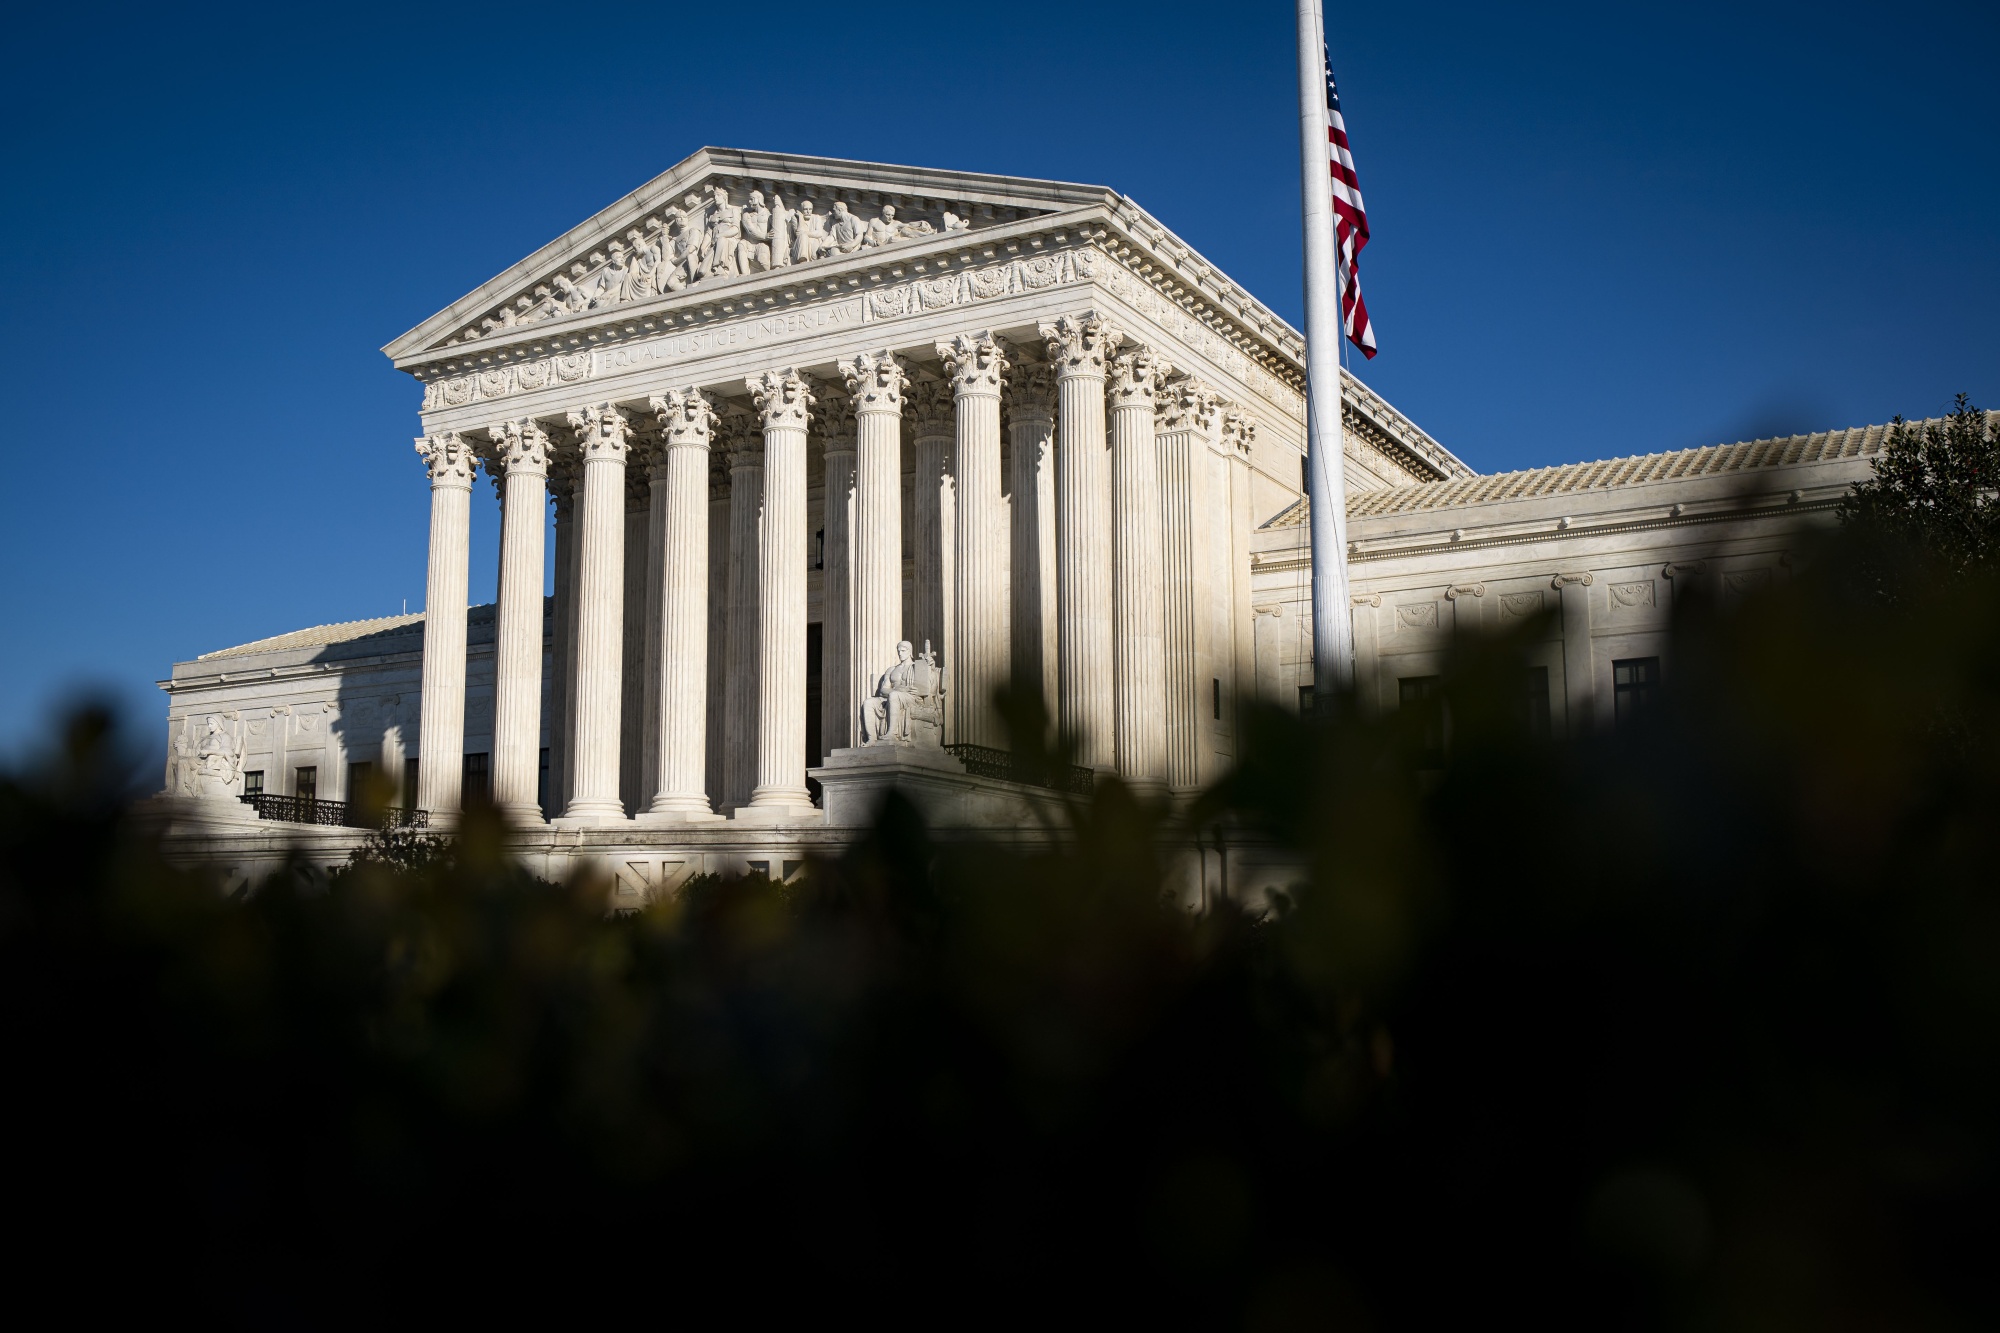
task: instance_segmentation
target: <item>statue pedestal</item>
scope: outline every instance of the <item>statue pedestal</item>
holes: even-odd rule
[[[172,831],[198,831],[202,828],[220,826],[232,828],[257,825],[260,821],[255,808],[232,795],[193,797],[160,793],[152,799],[155,809]]]
[[[866,827],[873,822],[888,792],[895,791],[911,802],[931,827],[938,829],[1001,829],[1039,827],[1062,818],[1062,797],[1053,791],[995,779],[971,776],[960,761],[938,746],[887,742],[862,747],[836,748],[823,766],[809,771],[820,782],[827,825],[835,827]]]

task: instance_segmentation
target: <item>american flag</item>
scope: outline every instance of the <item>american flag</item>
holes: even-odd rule
[[[1372,358],[1378,350],[1358,281],[1358,256],[1369,240],[1368,224],[1328,53],[1323,61],[1328,105],[1329,149],[1332,199],[1341,283],[1341,299],[1344,333],[1366,358]]]

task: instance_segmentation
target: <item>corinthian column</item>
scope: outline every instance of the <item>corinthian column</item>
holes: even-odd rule
[[[543,818],[537,799],[543,660],[543,579],[547,494],[548,438],[532,419],[498,424],[488,432],[504,484],[496,642],[493,790],[495,804],[512,820],[540,824]]]
[[[1117,766],[1121,774],[1135,786],[1162,787],[1166,780],[1162,529],[1158,451],[1154,428],[1158,391],[1173,368],[1149,350],[1137,349],[1115,359],[1109,385],[1113,487],[1115,718]]]
[[[853,631],[854,619],[853,564],[856,427],[852,400],[832,394],[820,403],[815,423],[822,441],[824,472],[821,674],[821,755],[855,744],[855,710],[846,706],[854,691]]]
[[[853,402],[856,422],[854,477],[852,687],[845,701],[849,734],[857,727],[861,700],[872,690],[873,678],[895,661],[895,645],[902,638],[901,415],[909,380],[904,362],[886,350],[860,354],[840,367]]]
[[[915,490],[913,500],[913,597],[910,637],[920,652],[926,640],[937,648],[949,689],[955,689],[957,676],[956,646],[950,642],[952,622],[954,502],[954,462],[952,457],[955,431],[951,388],[943,382],[923,381],[912,385],[908,395],[914,419],[915,449]],[[946,739],[951,741],[954,728],[947,724]]]
[[[573,766],[575,674],[575,653],[577,545],[576,503],[580,466],[573,451],[561,448],[552,439],[549,484],[554,500],[554,603],[555,624],[553,675],[550,691],[550,771],[544,813],[559,817],[566,803]]]
[[[609,823],[626,818],[619,794],[619,763],[622,681],[624,552],[627,503],[625,465],[632,432],[627,416],[613,404],[606,403],[570,413],[568,419],[578,438],[582,474],[577,583],[575,716],[571,791],[564,818],[583,823]]]
[[[1199,380],[1183,379],[1160,391],[1156,426],[1160,466],[1163,558],[1163,632],[1165,677],[1166,775],[1169,787],[1176,792],[1192,791],[1199,785],[1199,730],[1202,716],[1213,713],[1219,700],[1201,698],[1198,625],[1207,608],[1198,605],[1198,590],[1209,566],[1201,516],[1211,513],[1208,499],[1198,494],[1197,479],[1207,460],[1207,439],[1215,423],[1220,396]],[[1215,596],[1227,597],[1226,591],[1211,590]]]
[[[935,344],[952,384],[956,423],[952,618],[954,742],[999,748],[1006,741],[993,698],[1006,676],[1005,537],[1002,526],[1000,435],[1001,384],[1008,367],[1003,347],[990,332],[983,331]]]
[[[459,809],[461,795],[465,705],[470,496],[475,459],[469,445],[455,432],[417,439],[415,449],[424,459],[431,484],[431,503],[420,710],[418,806],[446,819]]]
[[[806,650],[807,628],[806,547],[806,435],[813,396],[805,379],[794,370],[770,371],[746,382],[760,416],[764,441],[764,510],[760,562],[757,784],[749,802],[760,818],[804,818],[815,814],[805,782]]]
[[[1093,311],[1039,326],[1056,373],[1059,405],[1056,485],[1059,652],[1057,716],[1061,732],[1074,746],[1078,762],[1094,768],[1111,768],[1114,761],[1111,504],[1105,433],[1105,362],[1124,336]]]
[[[708,503],[709,453],[715,412],[710,401],[691,386],[650,400],[659,425],[664,466],[656,465],[655,497],[661,516],[658,603],[652,619],[658,626],[659,656],[654,719],[657,778],[647,818],[702,819],[714,817],[704,790],[706,737],[709,529]]]
[[[730,810],[748,805],[756,775],[759,720],[759,601],[763,492],[763,438],[752,419],[733,411],[725,421],[731,439],[726,669],[724,679],[724,801]]]
[[[1057,701],[1058,645],[1055,500],[1055,426],[1053,368],[1043,363],[1018,363],[1002,393],[1008,417],[1012,470],[1010,599],[1011,675],[1016,688],[1036,689],[1052,711]]]

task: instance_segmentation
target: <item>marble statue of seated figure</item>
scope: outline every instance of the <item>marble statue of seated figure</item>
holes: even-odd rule
[[[885,742],[942,744],[943,693],[942,675],[928,641],[923,656],[915,657],[911,642],[903,641],[897,644],[897,662],[880,675],[870,696],[863,702],[861,722],[865,745]]]

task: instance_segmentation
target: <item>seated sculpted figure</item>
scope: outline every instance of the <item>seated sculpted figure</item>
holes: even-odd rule
[[[914,657],[912,643],[903,640],[897,644],[897,662],[880,675],[869,698],[864,701],[860,720],[865,745],[885,742],[941,744],[944,689],[935,654],[927,641],[923,657]]]

